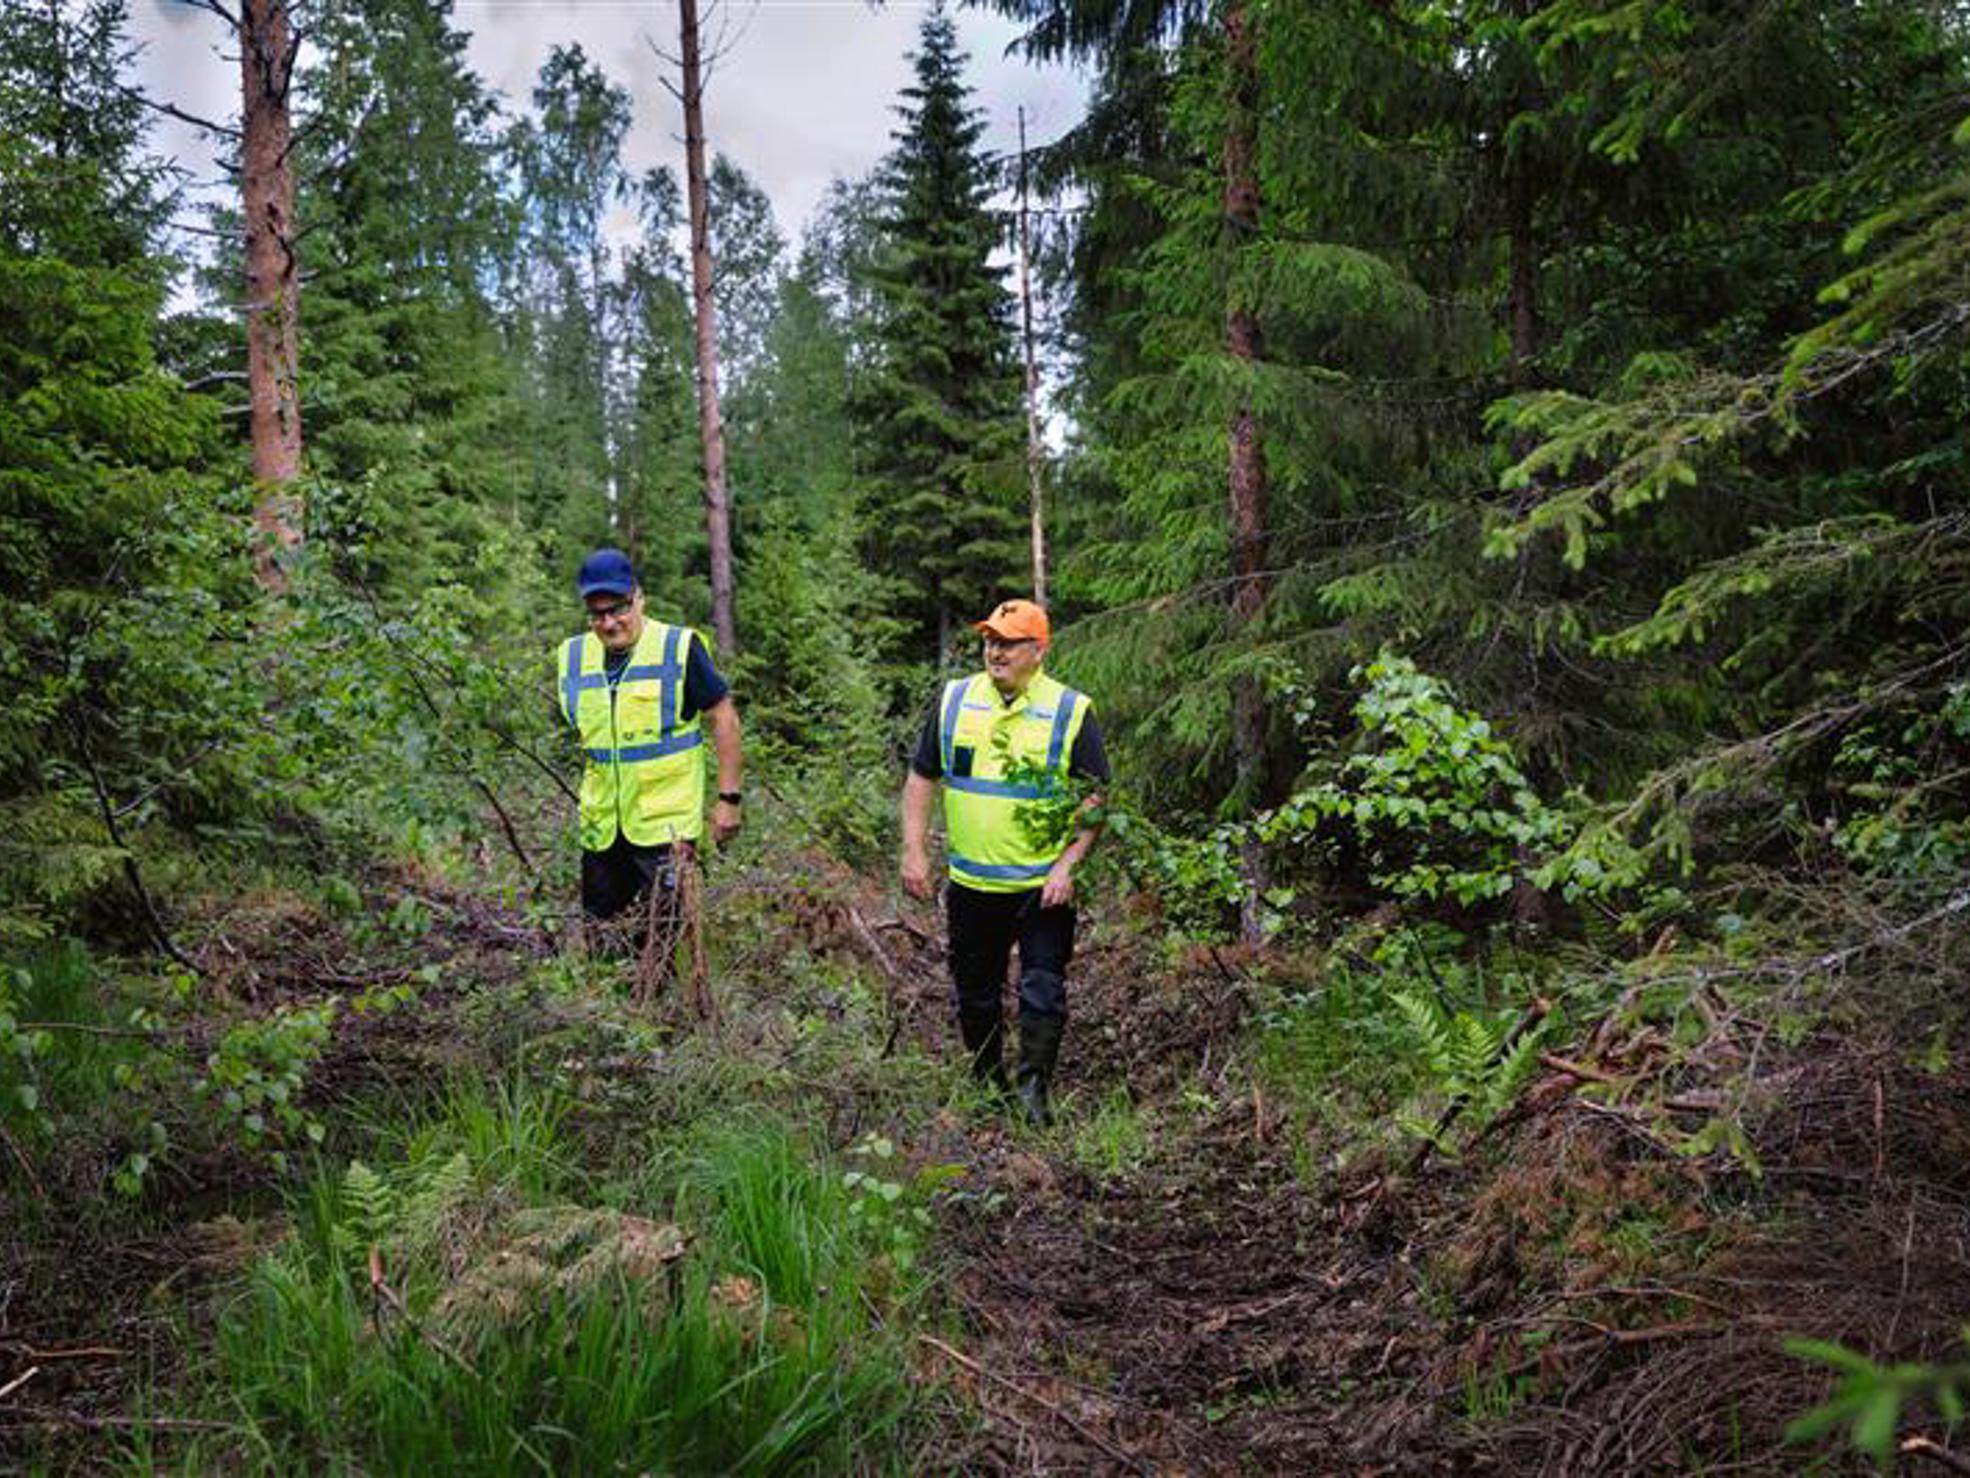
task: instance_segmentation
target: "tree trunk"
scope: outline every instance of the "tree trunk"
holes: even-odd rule
[[[1018,183],[1020,246],[1019,271],[1027,422],[1033,600],[1044,608],[1047,602],[1047,568],[1043,505],[1043,454],[1038,405],[1038,378],[1034,335],[1030,270],[1031,246],[1030,214],[1028,209],[1026,132],[1023,106],[1018,109],[1019,153]]]
[[[1259,83],[1255,19],[1246,0],[1236,0],[1225,13],[1224,23],[1231,97],[1223,151],[1224,179],[1223,210],[1231,251],[1239,254],[1258,237],[1260,202],[1258,170]],[[1266,470],[1261,422],[1248,401],[1235,408],[1229,425],[1228,474],[1234,625],[1248,631],[1260,620],[1267,595]],[[1232,738],[1239,791],[1261,803],[1266,777],[1264,698],[1254,677],[1235,678],[1232,695]],[[1257,316],[1243,298],[1234,269],[1225,325],[1225,349],[1232,358],[1250,366],[1262,357],[1261,334]],[[1247,943],[1259,943],[1266,881],[1261,848],[1252,840],[1244,850],[1245,895],[1240,908],[1241,933]]]
[[[1529,155],[1530,143],[1523,142],[1503,158],[1508,261],[1509,378],[1514,389],[1531,389],[1542,334],[1538,308],[1537,165]],[[1522,928],[1550,931],[1558,922],[1561,910],[1557,897],[1531,881],[1538,858],[1522,843],[1515,850],[1516,869],[1509,903],[1514,923]],[[1523,646],[1523,691],[1529,702],[1540,690],[1539,658],[1534,643]],[[1513,601],[1521,600],[1532,578],[1533,545],[1527,541],[1518,548]],[[1546,104],[1538,89],[1530,85],[1510,102],[1512,116],[1530,116]],[[1545,495],[1545,479],[1535,478],[1513,500],[1518,516],[1523,517]],[[1528,456],[1538,439],[1527,432],[1513,438],[1512,456]],[[1522,27],[1538,10],[1538,0],[1519,0],[1515,13]],[[1534,759],[1533,770],[1545,769]]]
[[[681,98],[685,120],[688,213],[691,243],[696,354],[696,372],[702,447],[713,628],[720,655],[729,659],[737,653],[733,577],[725,449],[717,373],[717,350],[702,102],[701,42],[696,0],[679,0],[680,28]]]
[[[303,511],[298,485],[301,469],[302,435],[298,377],[298,266],[295,248],[295,191],[289,94],[298,41],[290,30],[286,0],[243,0],[238,17],[243,79],[242,197],[245,239],[247,359],[251,469],[255,485],[254,526],[261,539],[255,553],[256,574],[265,588],[280,589],[286,581],[279,558],[302,543]]]
[[[1511,336],[1510,378],[1515,387],[1524,387],[1530,384],[1532,362],[1538,351],[1539,325],[1537,310],[1537,257],[1533,226],[1534,187],[1523,163],[1512,166],[1507,187]]]
[[[1537,246],[1534,221],[1536,199],[1535,162],[1528,157],[1529,141],[1512,150],[1501,141],[1500,148],[1509,148],[1504,160],[1508,250],[1508,294],[1510,325],[1510,379],[1516,389],[1530,385],[1533,361],[1539,349],[1540,330],[1537,301]],[[1542,99],[1530,88],[1512,101],[1511,112],[1516,115],[1528,115],[1541,106]],[[1524,0],[1517,9],[1522,25],[1536,8],[1532,0]]]

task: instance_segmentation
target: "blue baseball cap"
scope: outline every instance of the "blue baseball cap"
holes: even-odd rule
[[[633,565],[627,554],[612,548],[601,548],[586,557],[578,570],[577,581],[579,594],[584,599],[594,594],[630,595],[637,589],[638,583]]]

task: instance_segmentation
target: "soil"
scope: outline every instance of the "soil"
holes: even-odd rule
[[[942,1369],[985,1418],[961,1467],[1008,1473],[1530,1473],[1799,1472],[1812,1454],[1787,1442],[1786,1425],[1830,1394],[1829,1373],[1784,1351],[1786,1338],[1805,1334],[1906,1360],[1958,1359],[1961,1312],[1970,1306],[1970,1071],[1919,1072],[1887,1050],[1840,1037],[1773,1054],[1766,1102],[1748,1112],[1754,1142],[1771,1147],[1757,1170],[1704,1168],[1578,1094],[1579,1081],[1557,1072],[1531,1085],[1505,1128],[1465,1161],[1324,1175],[1319,1144],[1294,1146],[1258,1101],[1217,1093],[1218,1110],[1121,1173],[1100,1178],[1075,1167],[1064,1132],[1032,1137],[994,1121],[948,1122],[924,1154],[969,1165],[974,1191],[946,1215],[949,1290],[965,1319],[962,1357],[941,1352]],[[1082,956],[1061,1082],[1082,1111],[1123,1083],[1141,1103],[1186,1082],[1215,1089],[1248,989],[1221,957],[1176,980],[1121,944]],[[937,1033],[942,1003],[926,988],[912,1028]]]
[[[1580,1079],[1557,1069],[1531,1085],[1500,1129],[1464,1158],[1330,1170],[1326,1149],[1238,1090],[1233,1045],[1254,997],[1250,960],[1206,953],[1169,965],[1125,935],[1093,933],[1076,964],[1060,1128],[1033,1135],[992,1111],[942,1113],[906,1150],[914,1160],[964,1165],[963,1192],[944,1205],[935,1262],[962,1333],[922,1341],[922,1371],[966,1400],[937,1459],[949,1471],[1077,1474],[1798,1472],[1808,1453],[1785,1443],[1786,1422],[1827,1396],[1829,1376],[1783,1351],[1785,1336],[1806,1333],[1909,1359],[1951,1358],[1970,1297],[1970,1073],[1925,1071],[1850,1037],[1773,1053],[1748,1124],[1766,1156],[1756,1175],[1672,1154],[1648,1123],[1589,1100]],[[216,1150],[176,1162],[151,1190],[154,1236],[102,1238],[77,1203],[0,1231],[0,1385],[32,1366],[34,1377],[0,1400],[0,1473],[32,1438],[37,1462],[96,1467],[138,1388],[183,1357],[165,1293],[220,1286],[254,1254],[251,1214],[272,1205],[264,1173],[243,1155]],[[359,951],[333,921],[272,909],[213,933],[214,967],[256,1009],[439,963],[439,978],[401,1012],[347,1019],[310,1084],[320,1102],[357,1101],[377,1083],[440,1073],[454,1038],[452,982],[512,978],[548,948],[517,916],[484,900],[418,885],[431,924],[417,941]],[[934,919],[904,914],[853,877],[802,866],[814,886],[780,893],[781,926],[805,948],[871,966],[892,1008],[890,1039],[950,1054],[947,986]],[[1153,1141],[1097,1170],[1075,1148],[1075,1127],[1120,1090],[1159,1109]]]

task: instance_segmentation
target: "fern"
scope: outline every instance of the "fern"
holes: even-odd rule
[[[1545,1028],[1543,1021],[1511,1041],[1511,1029],[1506,1020],[1465,1010],[1452,1012],[1432,995],[1410,988],[1394,991],[1393,998],[1409,1024],[1420,1055],[1433,1080],[1432,1088],[1446,1099],[1459,1119],[1484,1124],[1508,1107],[1532,1069]],[[1421,1137],[1437,1140],[1436,1129],[1413,1115],[1403,1115],[1404,1126]]]
[[[1454,1019],[1455,1066],[1451,1082],[1447,1085],[1454,1097],[1478,1098],[1488,1081],[1503,1035],[1502,1028],[1468,1012],[1459,1012]]]
[[[1488,1122],[1511,1104],[1530,1075],[1536,1062],[1547,1024],[1543,1021],[1523,1033],[1497,1065],[1488,1081],[1483,1116]]]
[[[343,1178],[340,1217],[335,1228],[338,1242],[345,1250],[360,1251],[387,1238],[394,1223],[398,1206],[398,1197],[390,1185],[360,1160],[351,1162]]]
[[[1394,1000],[1412,1026],[1426,1064],[1434,1077],[1441,1081],[1449,1081],[1456,1074],[1456,1053],[1449,1015],[1435,998],[1410,988],[1394,992]]]
[[[431,1170],[411,1192],[403,1197],[396,1224],[397,1239],[416,1245],[427,1242],[454,1209],[469,1197],[475,1186],[473,1167],[467,1155],[461,1150]]]

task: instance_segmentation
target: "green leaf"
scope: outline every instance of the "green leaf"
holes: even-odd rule
[[[1785,1352],[1799,1358],[1817,1361],[1855,1375],[1870,1376],[1876,1373],[1877,1367],[1871,1359],[1836,1342],[1801,1337],[1788,1339],[1782,1344]]]
[[[1893,1455],[1902,1402],[1901,1390],[1892,1384],[1883,1384],[1872,1393],[1854,1424],[1853,1442],[1858,1449],[1884,1463]]]

